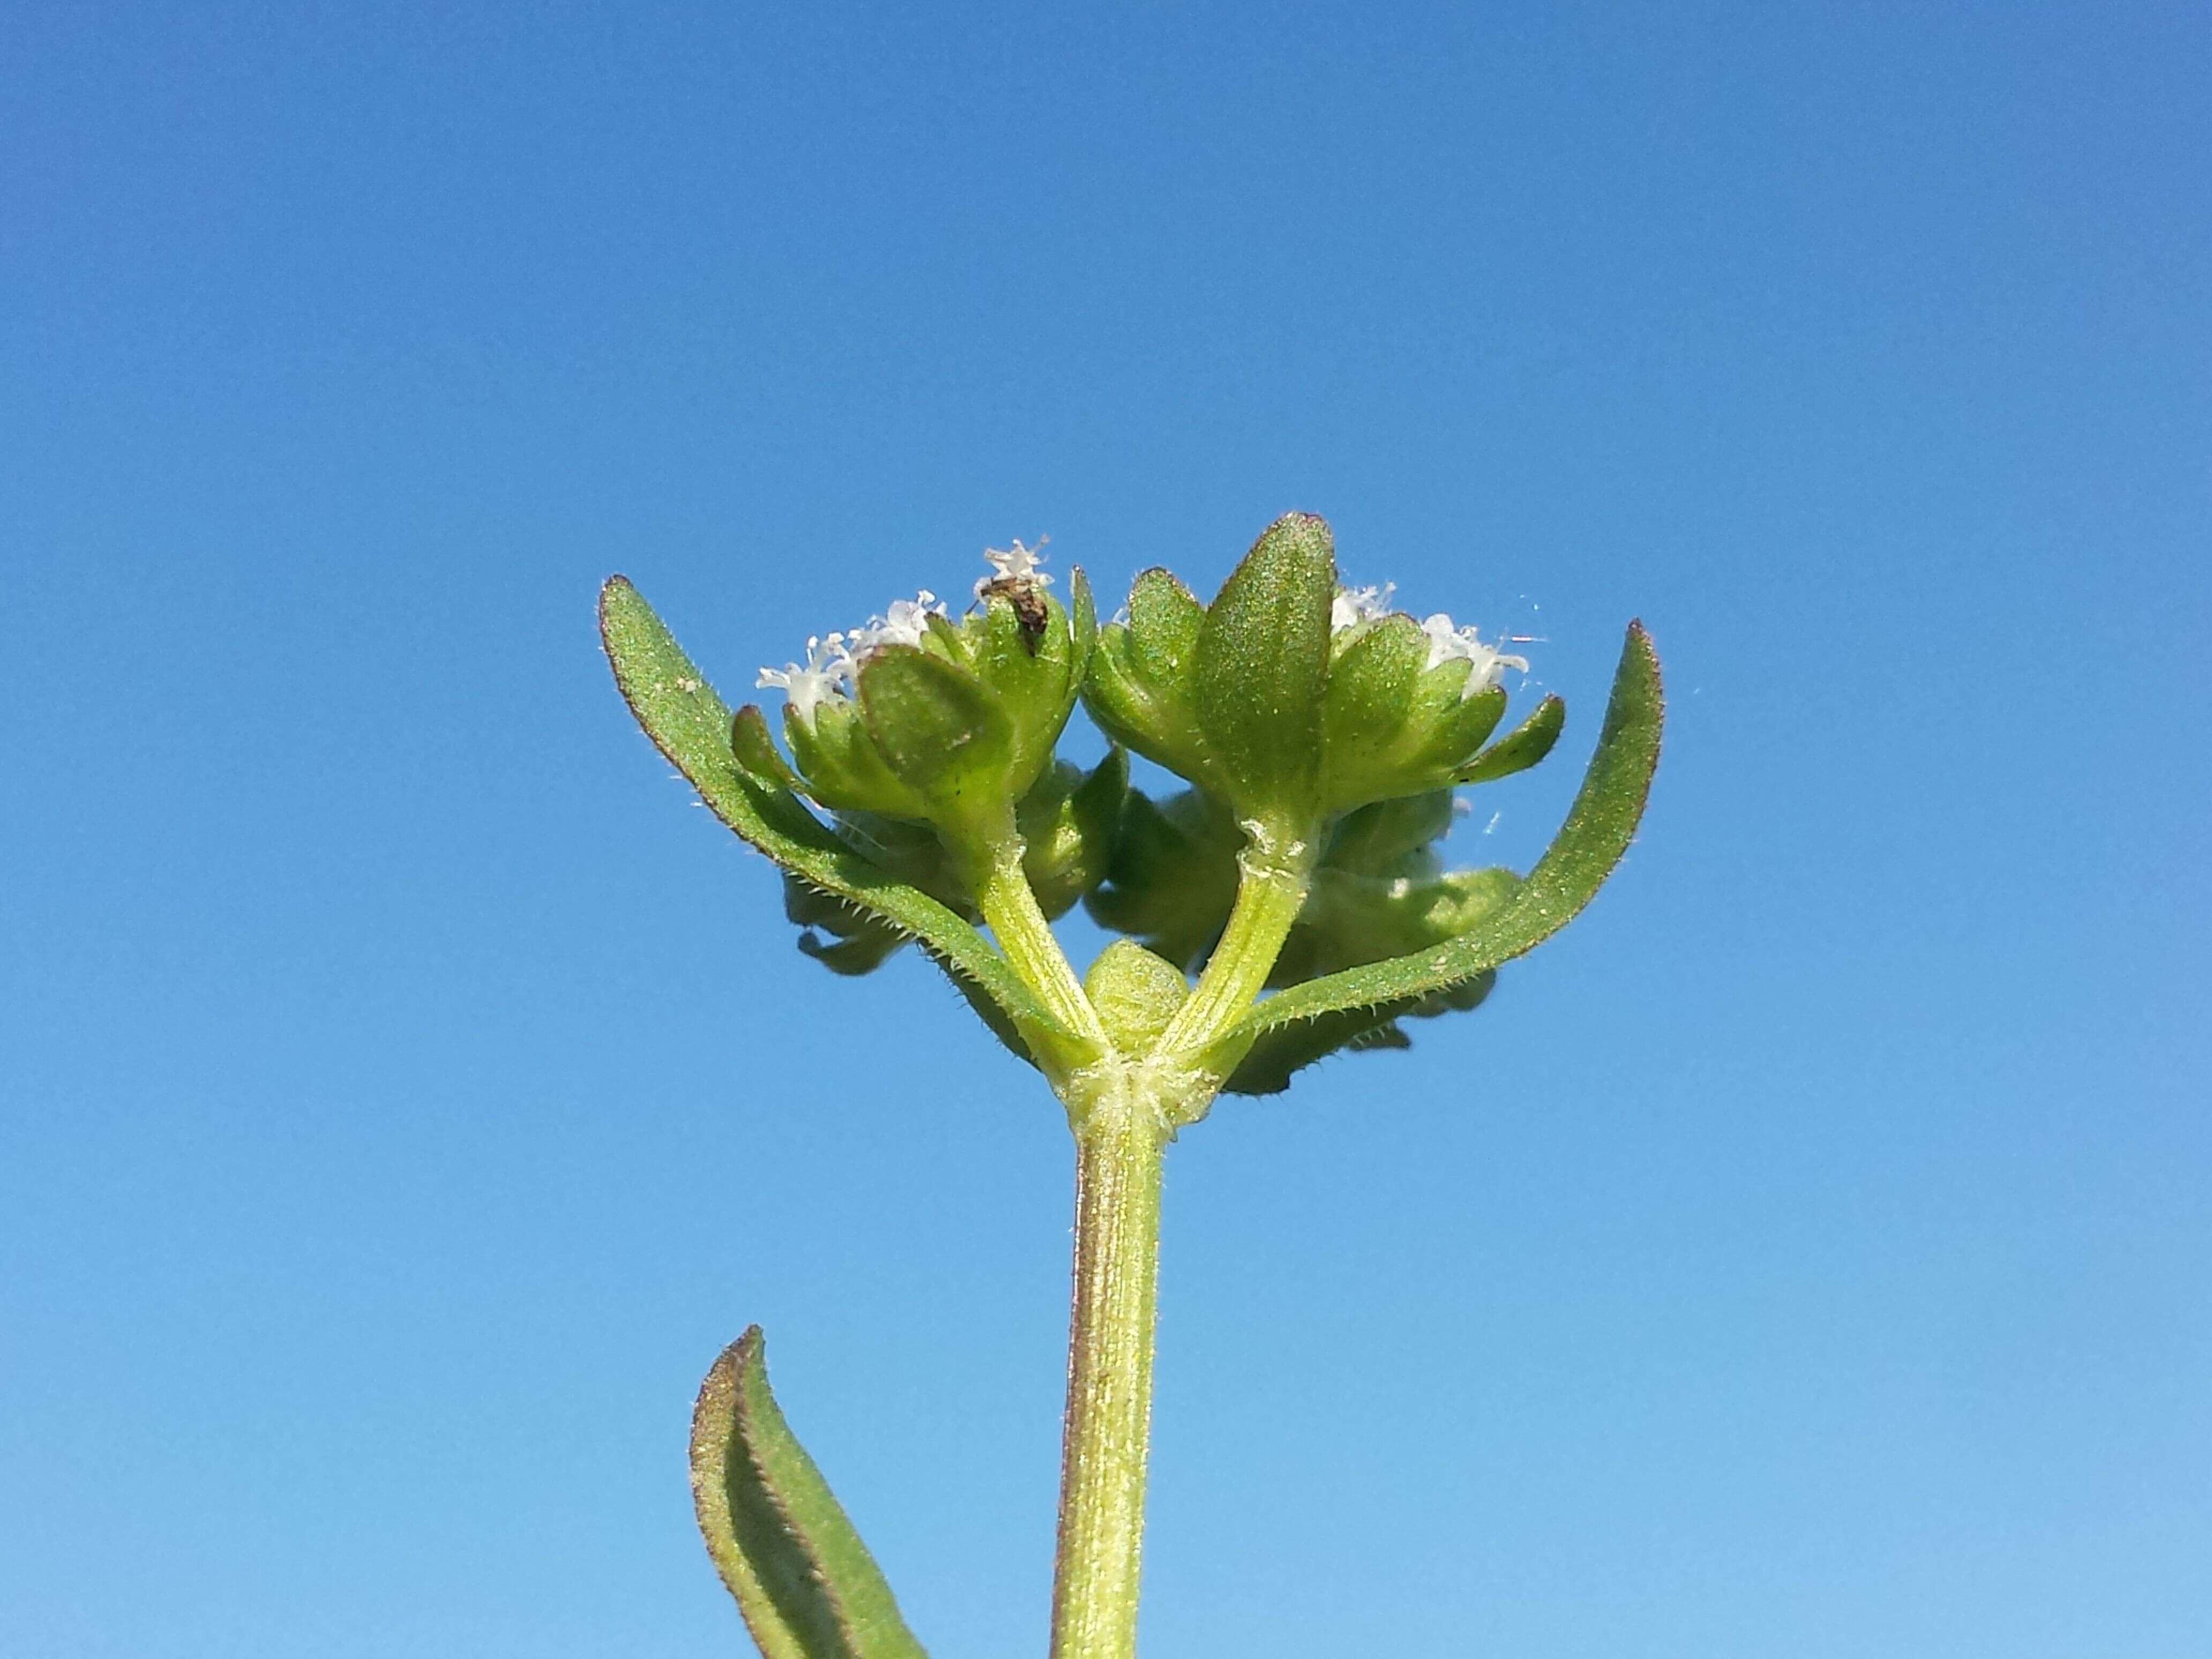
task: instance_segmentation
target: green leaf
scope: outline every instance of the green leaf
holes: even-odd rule
[[[1127,785],[1127,753],[1116,745],[1087,776],[1067,763],[1056,763],[1017,808],[1017,826],[1024,841],[1024,871],[1047,919],[1056,919],[1103,880],[1109,865]]]
[[[1437,779],[1438,787],[1462,780],[1448,775],[1467,763],[1502,719],[1509,700],[1503,687],[1494,685],[1468,696],[1452,686],[1453,678],[1463,688],[1467,677],[1450,675],[1456,664],[1449,664],[1422,675],[1416,697],[1416,707],[1412,721],[1419,735],[1411,757],[1419,769]]]
[[[1412,1047],[1411,1038],[1396,1022],[1404,1017],[1429,1018],[1474,1009],[1486,998],[1495,981],[1494,970],[1428,996],[1403,999],[1375,1006],[1343,1009],[1272,1029],[1260,1036],[1223,1085],[1223,1093],[1258,1097],[1285,1091],[1297,1071],[1340,1050],[1404,1049]]]
[[[1529,769],[1547,757],[1556,743],[1565,725],[1565,705],[1557,696],[1547,696],[1521,726],[1478,756],[1455,775],[1457,782],[1469,784],[1496,780]]]
[[[807,1453],[791,1432],[768,1386],[761,1330],[756,1325],[723,1352],[707,1376],[695,1409],[690,1449],[691,1481],[697,1518],[711,1558],[765,1659],[926,1659],[925,1650],[908,1629],[882,1574]]]
[[[1288,1088],[1294,1073],[1342,1048],[1357,1044],[1390,1027],[1392,1020],[1416,999],[1407,999],[1394,1005],[1336,1009],[1261,1032],[1231,1073],[1223,1087],[1223,1093],[1256,1096],[1281,1092]]]
[[[1554,933],[1586,905],[1625,854],[1643,812],[1661,744],[1663,699],[1658,661],[1646,630],[1638,623],[1631,623],[1595,755],[1568,817],[1555,841],[1511,898],[1467,932],[1431,948],[1308,981],[1261,1001],[1223,1042],[1219,1054],[1231,1063],[1259,1053],[1270,1034],[1361,1009],[1389,1014],[1433,993],[1449,991],[1528,951]]]
[[[927,802],[894,772],[872,736],[858,703],[841,698],[824,698],[805,715],[795,704],[786,703],[783,719],[784,735],[804,783],[804,793],[823,806],[839,812],[867,812],[915,821],[927,817]]]
[[[1290,513],[1269,526],[1230,576],[1203,619],[1196,647],[1194,716],[1225,778],[1237,814],[1274,818],[1277,830],[1302,834],[1316,808],[1322,696],[1328,669],[1331,609],[1335,585],[1332,538],[1325,521],[1313,515]]]
[[[1449,788],[1374,803],[1346,815],[1335,826],[1323,861],[1326,866],[1354,873],[1377,876],[1401,873],[1392,867],[1408,856],[1439,840],[1449,831],[1455,816],[1454,794]]]
[[[632,584],[617,575],[607,582],[599,600],[602,638],[618,686],[639,722],[663,755],[684,774],[718,817],[750,845],[810,884],[848,901],[919,942],[951,975],[970,1002],[998,1011],[991,1026],[1020,1057],[1068,1067],[1097,1057],[1089,1044],[1056,1021],[981,933],[939,901],[886,874],[846,846],[778,781],[747,771],[731,746],[732,715]]]
[[[871,973],[906,943],[906,937],[873,915],[785,872],[785,917],[804,929],[796,942],[800,951],[841,975],[855,976]]]

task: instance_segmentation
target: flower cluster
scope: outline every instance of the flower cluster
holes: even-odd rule
[[[793,714],[810,721],[816,708],[825,700],[850,701],[859,669],[873,653],[888,645],[920,646],[933,617],[945,617],[946,607],[931,591],[922,588],[913,600],[894,600],[884,612],[851,629],[808,638],[805,663],[789,662],[781,670],[763,666],[758,672],[756,687],[783,690]],[[992,573],[976,580],[974,592],[979,603],[1012,586],[1041,588],[1051,586],[1053,577],[1041,569],[1047,538],[1042,536],[1034,548],[1016,538],[1008,550],[986,549],[984,555]]]
[[[1144,572],[1133,587],[1125,618],[1105,629],[1084,696],[1097,721],[1115,741],[1184,776],[1226,808],[1260,854],[1269,847],[1311,848],[1334,819],[1364,805],[1487,780],[1549,748],[1563,709],[1551,698],[1500,753],[1481,750],[1505,708],[1504,670],[1528,671],[1528,660],[1438,611],[1423,620],[1393,607],[1394,586],[1352,586],[1337,581],[1329,532],[1319,519],[1291,514],[1271,526],[1208,606],[1164,569]]]
[[[1036,840],[1019,815],[1044,810],[1029,799],[1053,768],[1053,749],[1086,673],[1096,629],[1089,592],[1079,570],[1072,573],[1069,605],[1062,606],[1049,592],[1038,544],[985,550],[990,574],[975,585],[975,601],[957,618],[926,588],[855,629],[809,639],[805,661],[760,671],[757,684],[786,692],[783,734],[793,755],[793,782],[856,835],[857,813],[929,827],[969,877],[979,863],[1011,857],[1017,842]],[[755,757],[772,774],[782,764],[764,749]]]
[[[931,616],[945,617],[945,608],[929,590],[921,589],[914,600],[893,600],[885,612],[854,629],[808,638],[806,663],[787,663],[783,670],[760,668],[756,686],[784,690],[792,711],[801,720],[811,720],[817,706],[825,699],[850,700],[859,668],[873,653],[888,645],[919,646],[927,630]]]
[[[1090,1066],[1105,1036],[1131,1056],[1158,1041],[1226,1068],[1224,1087],[1260,1093],[1284,1086],[1291,1070],[1339,1048],[1402,1044],[1395,1018],[1474,1006],[1516,927],[1540,939],[1583,901],[1559,901],[1561,881],[1601,878],[1632,829],[1656,746],[1659,689],[1647,637],[1632,628],[1599,754],[1563,846],[1596,849],[1571,868],[1551,858],[1545,889],[1527,897],[1510,872],[1446,869],[1440,845],[1463,805],[1455,791],[1508,777],[1542,761],[1564,729],[1565,703],[1547,696],[1500,737],[1522,640],[1396,608],[1395,585],[1340,582],[1327,523],[1293,513],[1269,526],[1207,604],[1164,568],[1139,574],[1118,617],[1101,629],[1084,571],[1044,574],[1044,539],[987,550],[972,602],[954,615],[927,589],[849,629],[808,639],[803,661],[760,670],[758,684],[786,692],[780,738],[760,707],[738,708],[716,744],[696,729],[712,694],[625,583],[610,585],[602,621],[618,677],[666,754],[694,754],[715,811],[768,851],[788,842],[787,909],[807,951],[839,973],[867,973],[912,937],[953,964],[996,1030],[1056,1076]],[[1125,940],[1084,981],[1054,972],[1043,925],[1079,902]],[[1054,752],[1079,700],[1110,742],[1105,759],[1087,772]],[[1200,1034],[1267,988],[1301,1000],[1244,1021],[1260,1033],[1249,1049]],[[1156,798],[1129,787],[1131,757],[1156,762],[1188,787]],[[1000,967],[1044,999],[1042,1010],[993,988]]]

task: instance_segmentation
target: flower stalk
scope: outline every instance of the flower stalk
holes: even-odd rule
[[[993,850],[977,885],[980,910],[1015,973],[1031,988],[1056,1018],[1082,1041],[1103,1054],[1111,1043],[1039,905],[1024,868],[1024,846],[1017,837]]]

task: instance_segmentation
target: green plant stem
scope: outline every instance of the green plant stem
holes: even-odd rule
[[[1059,1067],[1054,1084],[1066,1104],[1077,1145],[1077,1195],[1069,1370],[1052,1623],[1052,1659],[1134,1659],[1155,1328],[1162,1169],[1173,1125],[1198,1116],[1221,1079],[1190,1061],[1242,1015],[1261,988],[1306,896],[1311,862],[1241,859],[1239,894],[1219,946],[1149,1058],[1118,1053],[1034,899],[1016,842],[996,850],[974,883],[981,909],[1010,964],[1066,1028],[1097,1047],[1095,1056]]]
[[[1071,1030],[1093,1045],[1100,1055],[1110,1050],[1112,1043],[1036,899],[1023,867],[1024,846],[1018,838],[992,854],[975,884],[980,908],[1000,948],[1018,976],[1042,1000],[1049,1012]]]
[[[1167,1134],[1158,1107],[1134,1068],[1111,1064],[1076,1112],[1077,1194],[1070,1359],[1051,1643],[1052,1659],[1129,1659],[1134,1654],[1155,1323],[1162,1167]]]
[[[1305,900],[1310,879],[1310,860],[1289,864],[1263,863],[1248,853],[1239,859],[1240,878],[1237,896],[1224,931],[1192,993],[1177,1011],[1158,1043],[1158,1053],[1168,1055],[1203,1050],[1242,1015],[1261,990]]]

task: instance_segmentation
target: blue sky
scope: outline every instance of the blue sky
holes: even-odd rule
[[[1668,747],[1642,841],[1589,914],[1409,1053],[1335,1061],[1276,1100],[1227,1102],[1171,1152],[1146,1643],[1148,1654],[2175,1656],[2212,1628],[2212,1039],[2207,1039],[2212,22],[2184,6],[52,6],[0,21],[0,538],[14,623],[0,686],[0,1648],[28,1659],[730,1654],[744,1643],[691,1532],[681,1454],[690,1390],[721,1343],[761,1321],[780,1393],[938,1654],[1042,1650],[1062,1359],[1068,1148],[1053,1103],[915,960],[848,983],[797,956],[770,869],[717,830],[628,723],[592,641],[596,583],[627,571],[725,688],[916,586],[960,592],[985,544],[1041,535],[1110,594],[1161,561],[1208,589],[1278,512],[1327,514],[1347,574],[1535,644],[1531,684],[1569,699],[1569,734],[1540,773],[1486,789],[1454,852],[1526,865],[1571,796],[1626,619],[1653,628],[1673,694]]]

